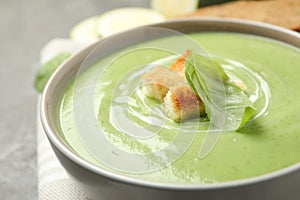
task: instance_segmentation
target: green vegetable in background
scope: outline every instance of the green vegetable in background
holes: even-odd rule
[[[207,6],[217,4],[229,2],[234,0],[200,0],[198,6],[199,7]]]
[[[38,71],[36,77],[34,85],[38,92],[42,92],[49,79],[53,73],[65,60],[71,56],[71,53],[64,52],[57,55],[49,61],[43,65],[41,67]]]
[[[205,106],[205,110],[209,119],[213,126],[213,129],[222,130],[234,131],[239,129],[254,115],[256,110],[250,101],[245,92],[230,80],[226,73],[220,65],[210,57],[201,55],[191,51],[185,63],[185,74],[189,84],[194,91],[202,100]]]

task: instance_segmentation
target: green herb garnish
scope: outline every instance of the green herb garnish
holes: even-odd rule
[[[34,84],[34,85],[38,92],[42,92],[49,79],[53,73],[65,60],[71,56],[71,53],[68,53],[64,52],[66,53],[61,53],[57,55],[49,61],[42,65],[40,69],[38,70]]]
[[[234,131],[243,127],[246,122],[254,116],[256,110],[249,99],[246,93],[242,89],[232,82],[219,63],[207,56],[201,55],[191,51],[185,62],[185,75],[189,84],[196,94],[200,97],[204,104],[207,115],[212,125],[211,129],[220,130]]]

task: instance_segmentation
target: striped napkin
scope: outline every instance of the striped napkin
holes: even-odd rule
[[[73,181],[66,172],[61,165],[56,157],[44,132],[41,125],[39,114],[39,107],[38,105],[37,122],[37,145],[38,167],[38,173],[39,183],[38,188],[39,196],[39,200],[93,200],[93,199],[84,194],[73,182]],[[72,41],[68,39],[54,39],[49,41],[41,51],[40,58],[41,64],[42,64],[48,61],[59,53],[64,52],[69,52],[73,53],[83,48],[89,44],[85,43],[79,43]]]

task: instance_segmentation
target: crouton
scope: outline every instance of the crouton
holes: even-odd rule
[[[184,55],[178,58],[175,63],[171,65],[169,69],[161,67],[157,67],[142,76],[141,75],[142,91],[145,96],[153,98],[160,101],[163,101],[166,114],[175,122],[179,122],[190,119],[199,117],[205,114],[204,105],[200,98],[194,92],[189,86],[185,77],[185,61],[191,51],[187,50]]]
[[[163,101],[163,99],[169,90],[170,88],[178,86],[186,83],[186,79],[180,75],[177,71],[173,71],[169,69],[162,67],[157,67],[142,76],[141,75],[142,92],[147,96],[155,99],[161,101]]]
[[[187,50],[182,56],[177,59],[175,63],[170,66],[170,68],[171,70],[180,72],[181,75],[185,76],[185,61],[189,54],[190,54],[190,50]]]
[[[164,104],[166,113],[172,120],[176,122],[180,122],[188,119],[197,118],[205,114],[204,104],[203,103],[199,97],[195,94],[188,84],[183,85],[171,88],[166,95],[164,99]]]

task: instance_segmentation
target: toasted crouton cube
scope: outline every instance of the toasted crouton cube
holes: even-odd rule
[[[172,120],[176,122],[180,122],[188,119],[197,118],[205,114],[204,105],[200,98],[194,93],[188,84],[187,84],[179,86],[175,87],[174,87],[169,90],[164,99],[165,109],[167,114]]]
[[[162,101],[165,96],[170,88],[178,86],[186,83],[186,79],[179,74],[178,72],[165,68],[161,67],[157,67],[142,76],[141,75],[142,90],[144,94],[145,95],[152,98]]]
[[[170,69],[174,71],[178,71],[182,76],[185,76],[185,63],[186,59],[189,55],[190,54],[190,50],[187,50],[182,56],[177,59],[175,63],[173,63],[170,67]]]

